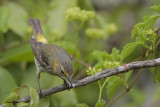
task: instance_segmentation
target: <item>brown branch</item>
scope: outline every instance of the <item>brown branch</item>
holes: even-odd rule
[[[89,76],[83,79],[73,82],[74,83],[74,87],[73,88],[77,87],[84,86],[91,83],[99,80],[105,78],[110,77],[110,76],[125,72],[128,72],[129,70],[138,69],[149,67],[153,67],[158,66],[160,65],[160,58],[156,59],[143,61],[132,62],[125,65],[128,67],[121,66],[116,68],[108,69],[103,70],[103,71],[91,76]],[[46,96],[59,92],[66,90],[67,90],[67,87],[63,84],[64,85],[60,85],[53,88],[47,89],[42,91],[43,95]],[[20,102],[28,102],[30,101],[30,97],[29,96],[24,98],[23,98],[17,101]]]

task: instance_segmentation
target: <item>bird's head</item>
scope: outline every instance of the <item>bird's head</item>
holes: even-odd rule
[[[72,80],[73,66],[72,61],[70,59],[68,55],[61,54],[63,55],[60,54],[58,55],[55,57],[54,57],[52,61],[53,61],[52,64],[52,68],[56,74],[57,75],[62,77],[66,79],[68,79],[69,83],[70,81],[71,87],[73,85],[72,82],[71,78]]]

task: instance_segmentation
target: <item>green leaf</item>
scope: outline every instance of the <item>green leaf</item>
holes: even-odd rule
[[[160,13],[160,5],[155,5],[149,8],[151,8],[151,9]]]
[[[148,18],[145,22],[146,23],[145,26],[145,30],[149,30],[149,29],[153,28],[153,26],[157,20],[160,16],[160,15],[156,15],[158,16],[152,16]]]
[[[83,103],[81,104],[76,104],[76,107],[89,107],[89,106]]]
[[[30,107],[39,107],[39,96],[37,91],[31,87],[27,85],[28,89],[29,87],[30,95]]]
[[[138,37],[136,38],[136,42],[142,42],[146,44],[145,42],[148,40],[146,39],[148,35],[147,34],[145,29],[138,29]]]
[[[30,96],[30,107],[39,107],[39,96],[37,91],[31,87],[27,85],[25,85],[23,86],[29,88]],[[12,90],[12,91],[4,101],[4,102],[7,106],[11,106],[14,104],[10,103],[6,103],[8,102],[12,102],[17,100],[21,97],[18,96],[19,90],[20,92],[21,87],[18,87]],[[25,103],[21,103],[20,102],[19,107],[27,105]],[[47,107],[47,105],[48,105],[50,104],[46,103],[45,102],[46,106]]]
[[[27,19],[28,17],[27,12],[22,8],[24,7],[21,7],[15,3],[11,3],[11,2],[7,4],[8,7],[10,12],[8,21],[8,25],[10,29],[16,33],[21,37],[24,37],[26,32],[27,32],[28,25],[27,24]]]
[[[145,23],[143,22],[136,24],[131,32],[131,38],[132,38],[138,33],[138,29],[143,28],[145,25]]]
[[[104,61],[100,61],[93,67],[96,69],[106,69],[104,63],[106,62]]]
[[[8,106],[12,106],[14,104],[10,103],[6,103],[8,102],[12,102],[19,99],[18,93],[20,89],[20,87],[16,87],[18,88],[14,88],[11,92],[3,102]]]
[[[108,99],[112,99],[113,96],[118,88],[122,85],[123,81],[120,77],[114,76],[110,77],[109,77],[108,81],[107,90],[107,96],[110,98]]]
[[[0,66],[0,94],[1,92],[0,97],[0,105],[4,99],[5,97],[6,99],[7,94],[9,94],[13,88],[15,88],[17,85],[14,79],[10,73],[4,68]]]
[[[127,74],[125,78],[127,79],[125,80],[129,80],[130,76],[131,77],[133,70],[129,70],[131,71],[127,72]]]
[[[103,61],[107,59],[107,60],[111,60],[111,58],[109,54],[105,51],[94,50],[91,54],[91,56],[94,60],[95,59],[99,61]]]
[[[120,56],[121,58],[120,54],[120,51],[118,49],[114,48],[113,47],[111,55],[112,61],[120,61]]]
[[[50,102],[49,97],[45,96],[47,97],[41,99],[39,103],[39,107],[49,107]]]
[[[33,54],[31,49],[30,44],[23,44],[25,45],[21,45],[5,51],[4,52],[0,52],[0,63],[12,62],[19,61],[33,61],[34,59]]]
[[[96,103],[95,107],[104,107],[105,103],[106,102],[102,99]]]
[[[160,83],[160,68],[158,65],[157,67],[151,68],[150,68],[155,81],[156,82]],[[159,43],[156,49],[155,49],[154,53],[153,57],[154,56],[153,58],[155,59],[160,57],[160,45]],[[155,41],[155,45],[157,43],[160,38],[158,35],[155,39],[154,37]]]
[[[143,44],[143,42],[132,42],[134,43],[129,43],[124,46],[122,51],[121,53],[122,57],[121,55],[122,60],[125,58],[135,50],[138,46]]]
[[[134,26],[134,28],[131,33],[131,38],[133,38],[138,32],[139,34],[139,29],[143,29],[148,30],[153,28],[153,26],[157,20],[160,16],[160,15],[156,15],[158,16],[153,16],[149,17],[147,16],[143,18],[144,20],[144,22],[139,23]]]
[[[9,13],[9,9],[5,6],[1,6],[0,9],[0,32],[6,33],[8,29],[8,21]]]
[[[29,104],[28,103],[22,102],[20,103],[15,104],[18,106],[16,107],[25,107]]]
[[[154,81],[160,83],[160,67],[154,67],[151,71],[154,78]]]

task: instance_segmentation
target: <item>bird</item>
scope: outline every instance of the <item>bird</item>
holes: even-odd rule
[[[40,74],[43,72],[45,72],[52,75],[60,77],[62,79],[63,79],[65,85],[68,89],[69,90],[72,86],[73,88],[72,77],[73,71],[74,69],[73,64],[69,55],[66,51],[66,50],[61,47],[51,44],[49,44],[47,40],[45,35],[42,30],[40,20],[37,18],[28,18],[29,22],[33,30],[33,35],[30,39],[30,42],[29,40],[34,56],[34,61],[36,66],[37,72],[38,90],[38,94],[39,92],[40,97],[44,97],[44,96],[40,87]]]

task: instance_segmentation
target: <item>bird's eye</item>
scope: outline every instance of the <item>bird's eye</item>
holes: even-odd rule
[[[60,70],[63,75],[65,73],[61,70]]]

